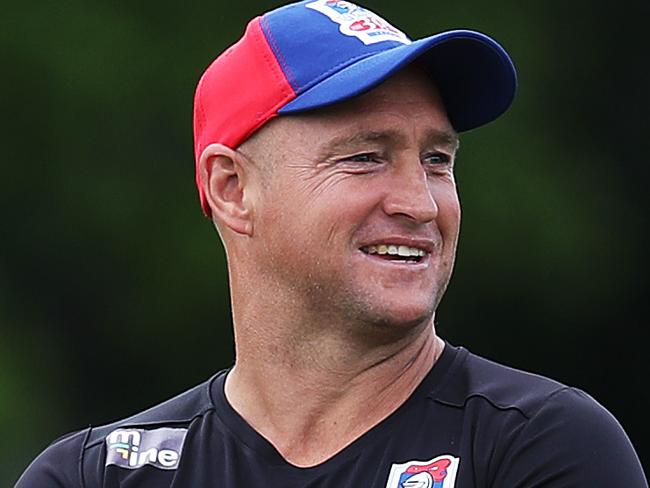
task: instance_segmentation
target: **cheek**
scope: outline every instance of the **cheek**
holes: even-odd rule
[[[341,221],[346,218],[345,205],[335,198],[327,198],[327,194],[309,195],[303,191],[295,191],[291,193],[285,192],[276,194],[266,202],[265,206],[258,215],[258,236],[267,241],[270,248],[275,249],[301,249],[303,253],[316,252],[322,256],[322,250],[327,248],[341,232]]]
[[[448,184],[435,189],[434,192],[434,198],[438,207],[438,225],[443,233],[452,234],[458,234],[461,217],[461,211],[459,199],[455,184]]]
[[[351,245],[353,236],[358,228],[366,224],[367,219],[374,206],[373,202],[364,195],[356,193],[352,190],[329,198],[322,199],[316,204],[312,201],[305,210],[305,214],[309,216],[308,226],[313,230],[314,236],[321,240],[318,244],[325,247],[339,249]]]
[[[380,204],[382,192],[371,181],[349,175],[342,175],[337,178],[333,178],[316,188],[316,191],[301,195],[300,201],[290,203],[305,222],[310,227],[327,243],[332,243],[343,236],[347,238],[358,227],[363,225],[368,217]]]

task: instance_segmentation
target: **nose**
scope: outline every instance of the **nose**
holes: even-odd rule
[[[438,207],[432,189],[432,185],[426,172],[418,159],[415,163],[403,164],[395,167],[388,182],[388,189],[383,204],[384,212],[391,216],[401,216],[418,223],[425,223],[433,221],[438,216]]]

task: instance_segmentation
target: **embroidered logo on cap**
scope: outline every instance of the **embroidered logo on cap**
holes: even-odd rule
[[[170,470],[177,469],[179,463],[187,429],[179,428],[161,428],[152,430],[136,429],[118,429],[110,433],[106,438],[107,447],[106,466],[110,464],[129,469],[136,469],[146,465],[151,465],[159,469]]]
[[[402,32],[374,13],[364,8],[347,1],[331,0],[318,0],[306,5],[307,7],[320,12],[324,14],[340,26],[339,29],[342,34],[357,38],[367,45],[385,41],[395,41],[404,44],[411,44],[411,40]]]
[[[460,459],[449,455],[442,455],[428,461],[409,461],[405,463],[397,464],[392,465],[386,488],[454,488],[459,463]]]

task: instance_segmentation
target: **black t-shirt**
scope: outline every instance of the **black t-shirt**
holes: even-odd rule
[[[614,487],[639,488],[648,486],[638,458],[625,433],[613,416],[584,392],[535,375],[502,366],[447,344],[442,356],[408,400],[397,411],[328,460],[314,467],[300,468],[291,465],[230,406],[224,394],[226,371],[173,399],[127,419],[109,425],[82,430],[53,442],[29,467],[17,483],[17,488],[161,488],[165,487],[220,488],[266,487],[277,488],[450,488]]]

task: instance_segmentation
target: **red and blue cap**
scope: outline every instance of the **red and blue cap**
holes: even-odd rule
[[[481,33],[469,30],[452,30],[414,41],[373,12],[347,1],[331,0],[306,0],[276,9],[250,21],[242,38],[213,61],[203,74],[196,89],[194,109],[194,131],[196,164],[208,144],[219,143],[232,148],[237,147],[267,122],[276,116],[310,110],[340,102],[372,89],[403,67],[415,60],[429,74],[439,90],[452,126],[460,133],[489,123],[507,110],[513,100],[517,83],[515,68],[508,54],[496,41]],[[202,207],[207,216],[210,212],[197,171],[197,183]]]

